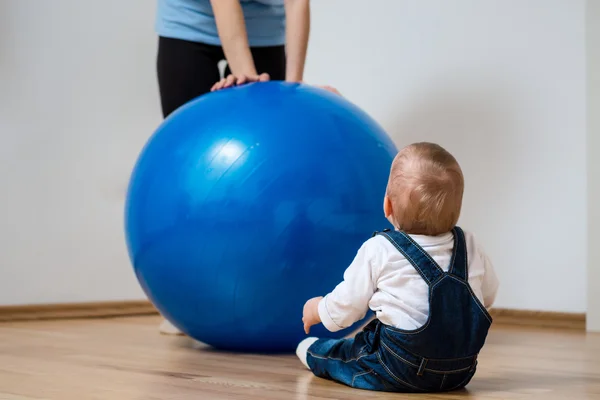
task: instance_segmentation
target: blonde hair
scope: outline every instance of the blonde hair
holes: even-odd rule
[[[447,151],[437,144],[423,142],[410,145],[401,150],[395,158],[392,165],[386,194],[392,205],[392,216],[395,227],[406,233],[428,235],[434,236],[451,231],[455,226],[460,216],[464,186],[464,179],[460,166],[454,157]]]

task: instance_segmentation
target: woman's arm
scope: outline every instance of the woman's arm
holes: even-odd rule
[[[304,69],[309,37],[310,25],[310,11],[309,0],[285,0],[286,26],[286,52],[287,56],[286,67],[286,80],[293,82],[301,82],[303,79]]]
[[[230,69],[235,76],[244,76],[255,77],[257,73],[249,46],[247,34],[243,12],[239,0],[211,0],[211,3],[216,22],[219,37]]]

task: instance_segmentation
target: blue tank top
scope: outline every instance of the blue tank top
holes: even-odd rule
[[[203,43],[211,45],[221,45],[210,0],[158,0],[155,29],[159,36]],[[249,44],[258,47],[282,45],[285,43],[285,19],[284,0],[240,0],[244,14]]]

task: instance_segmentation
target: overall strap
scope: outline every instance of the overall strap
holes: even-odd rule
[[[386,237],[396,248],[411,264],[419,273],[427,283],[429,285],[435,282],[443,276],[444,272],[425,250],[420,247],[411,237],[402,232],[387,230],[382,231],[384,232],[377,232],[373,235],[380,235]]]
[[[448,273],[464,281],[468,280],[468,264],[466,242],[463,230],[456,226],[452,232],[454,236],[454,244],[453,253]]]

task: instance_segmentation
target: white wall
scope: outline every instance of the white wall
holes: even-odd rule
[[[463,165],[468,184],[462,224],[477,233],[494,260],[503,284],[497,306],[514,308],[581,312],[585,310],[586,217],[584,0],[454,0],[330,0],[313,2],[313,25],[306,80],[332,84],[378,119],[401,146],[417,140],[437,141],[449,148]],[[154,72],[155,38],[152,31],[154,2],[143,0],[84,2],[77,0],[4,0],[0,5],[0,182],[3,191],[0,200],[0,304],[142,298],[126,257],[121,226],[124,190],[131,165],[146,138],[160,120]]]
[[[439,142],[453,152],[463,167],[466,177],[466,196],[461,224],[477,234],[494,261],[502,283],[497,306],[506,308],[583,312],[586,307],[586,210],[585,39],[584,0],[454,0],[376,0],[326,0],[313,3],[313,27],[307,74],[310,81],[333,84],[382,123],[400,146],[422,140]]]
[[[600,151],[600,0],[587,0],[587,62],[588,82],[588,140],[587,144],[588,178],[588,290],[587,317],[587,326],[588,330],[600,331],[600,246],[600,197],[600,161],[599,157]]]
[[[148,136],[160,121],[154,69],[155,39],[153,32],[154,3],[147,0],[107,0],[101,1],[55,0],[47,2],[32,0],[0,1],[0,226],[0,304],[17,304],[132,299],[144,297],[129,265],[122,231],[124,194],[129,173],[136,156]]]

